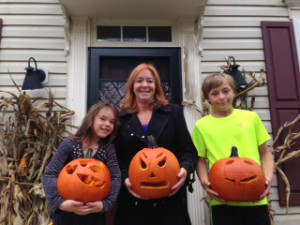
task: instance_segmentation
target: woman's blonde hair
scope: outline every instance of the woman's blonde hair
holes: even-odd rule
[[[127,83],[125,99],[121,106],[121,109],[127,111],[131,113],[137,113],[138,111],[135,94],[134,95],[133,88],[134,84],[137,78],[137,77],[142,70],[149,70],[153,76],[154,77],[155,87],[154,101],[151,103],[150,107],[153,109],[158,108],[156,107],[164,106],[168,105],[168,101],[165,97],[164,92],[162,88],[160,77],[158,72],[152,64],[142,63],[135,67],[131,73],[128,79]]]
[[[117,131],[119,127],[120,123],[118,117],[118,110],[113,106],[108,103],[104,103],[101,102],[94,104],[89,110],[85,117],[84,117],[83,121],[81,125],[73,137],[73,139],[77,142],[81,142],[86,141],[90,144],[94,135],[94,121],[96,117],[101,110],[105,108],[108,108],[112,110],[115,118],[115,122],[113,131],[108,137],[103,140],[99,140],[103,143],[104,142],[106,146],[113,142],[117,134]]]
[[[202,92],[204,96],[205,99],[208,99],[209,92],[213,89],[218,87],[222,85],[225,82],[227,82],[234,92],[235,94],[236,90],[236,84],[232,76],[222,73],[215,73],[217,74],[212,74],[207,76],[204,80],[202,86]]]

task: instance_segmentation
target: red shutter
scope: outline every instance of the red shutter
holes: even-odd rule
[[[294,31],[292,22],[262,22],[263,41],[266,64],[266,70],[272,123],[272,133],[275,138],[278,128],[286,122],[291,121],[300,113],[300,79],[299,66],[296,47]],[[300,168],[300,157],[287,163],[281,167],[287,175],[290,182],[291,188],[290,205],[300,205],[300,180],[299,176]],[[279,174],[278,175],[279,199],[282,206],[286,205],[285,185]],[[300,149],[300,139],[298,144],[299,145],[290,150]],[[295,131],[300,131],[300,124],[297,124]],[[280,145],[284,139],[282,137]]]

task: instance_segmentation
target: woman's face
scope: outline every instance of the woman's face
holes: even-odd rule
[[[140,103],[152,103],[154,99],[155,89],[156,91],[155,81],[154,77],[151,72],[147,69],[145,69],[141,71],[140,72],[137,76],[133,86],[133,91],[136,97],[136,101]]]

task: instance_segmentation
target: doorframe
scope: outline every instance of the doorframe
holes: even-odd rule
[[[67,83],[66,97],[67,103],[67,107],[75,112],[71,122],[75,126],[79,126],[86,113],[87,100],[88,64],[88,47],[95,47],[93,32],[93,21],[88,17],[73,17],[71,26],[67,23],[65,27],[65,32],[67,45],[65,50],[68,56]],[[175,37],[178,43],[169,43],[159,44],[150,47],[177,47],[181,48],[181,54],[182,92],[183,100],[196,103],[197,105],[201,105],[200,89],[201,81],[201,71],[200,67],[202,50],[202,31],[203,27],[200,18],[195,24],[195,18],[189,19],[182,19],[176,22],[176,28]],[[204,225],[209,221],[209,214],[208,209],[205,203],[198,200],[204,196],[204,192],[199,182],[195,182],[193,194],[188,193],[188,209],[193,224]],[[184,113],[189,131],[191,132],[195,123],[199,118],[199,114],[191,107],[184,107]],[[149,43],[145,43],[145,45],[140,47],[149,47]],[[124,47],[117,44],[113,47]],[[70,132],[75,132],[71,128]],[[199,15],[203,14],[200,11]],[[135,46],[135,43],[130,44]],[[133,47],[127,45],[126,47]]]
[[[133,58],[153,58],[168,57],[170,64],[170,84],[171,88],[172,102],[180,104],[182,100],[182,93],[181,54],[181,50],[179,47],[173,48],[108,48],[90,47],[88,53],[89,51],[88,70],[88,78],[87,108],[88,108],[99,100],[99,91],[101,58],[112,58],[116,57]]]

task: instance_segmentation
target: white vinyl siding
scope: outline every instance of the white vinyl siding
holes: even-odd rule
[[[220,65],[226,65],[225,59],[232,55],[240,66],[239,69],[242,70],[256,72],[258,77],[260,69],[265,69],[264,54],[262,39],[261,21],[290,21],[288,9],[281,0],[225,0],[208,0],[202,20],[203,28],[201,48],[202,47],[201,69],[202,73],[201,76],[202,78],[208,74],[221,71]],[[285,214],[285,207],[280,207],[277,186],[277,178],[275,174],[275,180],[272,186],[270,197],[271,201],[271,207],[274,211],[275,219],[275,224],[282,225],[294,225],[299,224],[300,218],[300,207],[290,207],[289,214]],[[268,131],[272,136],[268,94],[267,87],[260,87],[249,93],[249,102],[251,96],[255,96],[255,111],[260,115]]]
[[[28,65],[28,59],[33,56],[37,63],[37,68],[45,68],[49,74],[49,81],[44,87],[50,88],[56,100],[65,105],[66,105],[67,62],[65,32],[65,17],[59,0],[14,0],[0,1],[0,17],[3,21],[2,33],[2,37],[0,41],[0,90],[18,93],[10,78],[9,72],[20,88],[21,87],[26,73],[25,69]],[[31,67],[35,64],[31,62]]]

